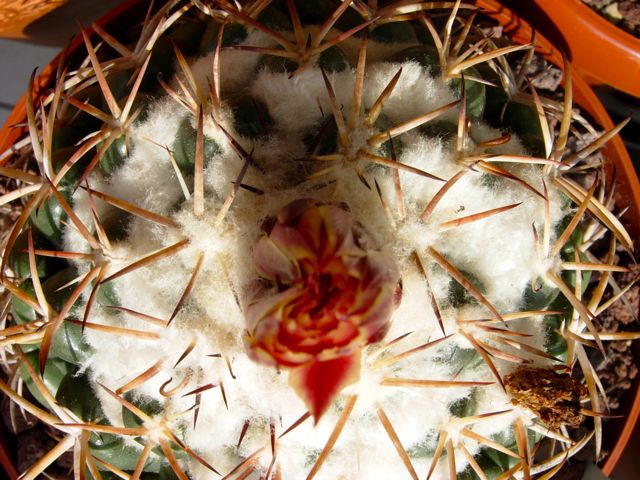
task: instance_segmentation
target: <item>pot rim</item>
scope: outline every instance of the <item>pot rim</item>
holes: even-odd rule
[[[69,0],[56,0],[52,1],[47,1],[33,2],[23,10],[14,7],[15,2],[2,2],[8,5],[2,5],[3,9],[9,10],[15,15],[0,24],[0,37],[12,39],[26,39],[28,38],[24,31],[25,27],[47,14],[58,8],[63,6]]]
[[[28,88],[24,91],[0,129],[0,156],[28,132],[28,128],[20,123],[26,119],[26,103],[29,95]],[[67,46],[62,49],[42,70],[34,79],[33,99],[41,99],[46,95],[50,86],[58,74],[58,65],[66,59],[69,54],[77,51],[85,44],[81,35],[78,31],[73,37]],[[93,23],[103,27],[138,5],[142,4],[144,0],[127,0],[112,9]],[[4,166],[11,156],[0,159],[0,166]]]
[[[636,97],[640,97],[640,39],[623,30],[600,15],[580,0],[528,0],[524,2],[517,0],[501,0],[506,7],[513,11],[558,46],[565,50],[573,65],[580,70],[586,80],[592,85],[607,84]]]

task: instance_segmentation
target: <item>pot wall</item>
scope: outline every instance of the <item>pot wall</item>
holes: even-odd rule
[[[611,162],[610,169],[616,171],[618,180],[616,200],[619,206],[628,206],[630,209],[622,220],[636,242],[635,248],[637,252],[640,235],[640,183],[629,155],[620,136],[616,135],[603,149],[605,155]],[[610,475],[626,447],[640,414],[640,377],[637,376],[631,389],[621,404],[621,411],[629,412],[621,419],[612,419],[606,422],[604,438],[610,453],[602,465],[603,473]],[[476,0],[475,4],[483,8],[486,14],[501,24],[506,34],[519,43],[531,42],[532,27],[515,13],[502,4],[494,0]],[[572,72],[574,102],[587,112],[592,119],[605,130],[611,129],[614,125],[605,109],[578,69]],[[549,61],[562,68],[564,59],[561,51],[542,35],[537,34],[536,51],[544,56]],[[539,3],[553,3],[557,8],[580,0],[535,0]],[[636,358],[640,360],[640,345],[636,342],[635,349]],[[640,88],[640,71],[635,76],[636,86]],[[635,67],[640,68],[640,52]],[[598,17],[596,13],[585,7],[589,12]],[[508,0],[503,3],[514,3]],[[616,26],[609,25],[616,30]]]

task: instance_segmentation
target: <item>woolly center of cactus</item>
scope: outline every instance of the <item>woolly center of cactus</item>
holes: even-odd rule
[[[551,185],[545,199],[541,165],[509,163],[507,159],[527,154],[516,138],[485,148],[483,144],[503,135],[479,121],[471,122],[461,150],[453,134],[459,114],[456,90],[417,61],[386,59],[329,72],[312,63],[294,74],[271,67],[261,54],[227,50],[220,55],[223,78],[215,121],[188,112],[172,98],[160,99],[150,107],[146,120],[130,129],[135,148],[109,176],[96,171],[88,179],[90,187],[170,219],[161,225],[148,218],[127,217],[125,231],[113,243],[105,277],[113,294],[112,305],[93,305],[90,322],[152,333],[137,339],[88,329],[86,335],[94,352],[82,363],[93,379],[142,406],[163,405],[158,419],[181,433],[181,439],[221,471],[230,472],[244,459],[252,459],[266,473],[272,460],[264,448],[277,438],[278,462],[284,479],[304,478],[320,462],[317,478],[394,478],[405,466],[389,445],[390,423],[399,433],[416,469],[427,470],[435,452],[437,432],[459,415],[457,405],[471,405],[465,414],[506,411],[510,402],[488,366],[477,358],[467,322],[492,318],[529,306],[525,294],[541,263],[531,225],[554,227],[566,212],[558,192]],[[479,436],[509,435],[513,419],[529,415],[515,409],[472,427]],[[545,348],[540,315],[510,323],[510,328]],[[464,156],[469,152],[504,157],[503,175],[488,174]],[[194,88],[209,87],[213,53],[191,63]],[[80,189],[73,196],[75,212],[89,225],[94,215],[94,199]],[[122,405],[97,388],[106,415],[113,424],[122,424]],[[281,218],[303,199],[313,199],[313,213],[295,222]],[[64,242],[69,252],[86,250],[85,239],[73,228],[66,228]],[[357,65],[361,40],[345,39],[344,59]],[[474,338],[498,349],[494,330],[474,329]],[[451,435],[473,455],[482,447],[467,436]],[[339,425],[340,442],[328,457],[321,453]],[[208,475],[202,463],[184,460],[194,478]],[[269,45],[261,32],[250,32],[247,41],[265,48]],[[115,208],[100,204],[100,218],[118,217]],[[371,40],[366,47],[373,55],[390,48]],[[278,215],[277,226],[264,235],[265,221]],[[509,373],[515,365],[497,360],[501,373]],[[468,460],[456,454],[457,470],[465,470]],[[200,168],[193,156],[200,150],[207,152]],[[398,279],[403,297],[396,308]],[[553,361],[531,356],[539,364]]]

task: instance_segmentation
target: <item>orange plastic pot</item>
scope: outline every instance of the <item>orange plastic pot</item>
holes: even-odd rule
[[[616,201],[619,206],[629,206],[630,210],[625,219],[625,225],[636,242],[636,252],[640,238],[640,183],[632,162],[620,136],[616,136],[604,148],[604,153],[609,162],[608,168],[616,170],[618,180]],[[600,467],[606,475],[610,475],[626,447],[640,414],[640,377],[636,377],[632,387],[621,403],[621,411],[623,418],[609,420],[605,425],[605,447],[610,452]],[[475,0],[475,4],[482,8],[484,13],[503,26],[504,33],[518,43],[526,43],[531,41],[533,29],[531,25],[515,12],[496,0]],[[608,114],[582,74],[582,70],[576,66],[572,72],[574,101],[603,129],[608,130],[614,126]],[[640,93],[640,42],[602,19],[578,0],[535,0],[536,3],[567,12],[567,23],[575,24],[580,22],[581,17],[569,19],[570,4],[575,4],[587,10],[586,14],[596,16],[598,21],[606,22],[606,27],[618,34],[624,34],[639,43],[635,50],[634,71],[629,79],[636,81],[635,88]],[[543,35],[538,32],[536,42],[536,51],[552,63],[563,68],[563,52]],[[586,53],[593,45],[582,37],[580,41],[585,42],[581,49],[583,62],[587,60]],[[636,342],[635,349],[636,358],[640,360],[640,346]],[[526,4],[531,7],[535,2],[517,1],[518,4]],[[619,67],[608,65],[609,69],[614,70]]]
[[[65,4],[68,0],[0,0],[0,37],[17,38],[25,38],[24,29],[31,23],[53,10]]]
[[[526,19],[533,27],[566,53],[574,66],[590,84],[606,84],[636,97],[640,97],[640,39],[624,31],[608,21],[579,0],[502,0],[504,4],[522,18]]]
[[[58,65],[76,53],[81,53],[84,45],[81,35],[76,35],[66,49],[58,54],[41,72],[34,80],[34,87],[32,95],[36,104],[48,95],[56,80]],[[0,154],[10,149],[17,141],[29,132],[25,125],[26,119],[26,103],[29,97],[28,90],[20,98],[0,130]],[[6,478],[10,480],[16,480],[20,477],[16,466],[15,451],[16,447],[15,436],[10,433],[0,418],[0,465],[2,469],[0,473],[0,478]],[[123,3],[95,22],[103,27],[110,24],[119,25],[115,21],[127,14],[127,18],[133,10],[139,9],[143,14],[146,7],[144,0],[130,0]],[[54,0],[49,2],[45,0],[41,3],[55,4],[47,12],[67,1]],[[12,158],[8,156],[0,162],[0,166],[4,165]],[[40,16],[29,17],[34,20]],[[11,0],[5,3],[17,3]],[[133,16],[132,18],[136,19],[141,17]],[[119,28],[124,28],[121,22]],[[7,32],[0,32],[1,36]],[[4,6],[1,2],[0,8]],[[3,470],[5,475],[1,476]]]
[[[36,104],[50,93],[52,85],[54,85],[57,73],[58,65],[66,59],[72,58],[74,54],[82,52],[84,48],[84,43],[81,35],[76,35],[67,47],[56,56],[40,73],[34,80],[34,87],[32,95]],[[26,104],[29,92],[25,91],[14,107],[0,130],[0,154],[10,148],[14,143],[27,134],[28,130],[24,123],[26,118]],[[129,23],[115,22],[126,14],[128,19],[133,10],[139,10],[143,15],[148,4],[142,0],[128,0],[119,5],[95,22],[102,27],[112,24],[117,28],[122,30],[126,28]],[[0,166],[5,164],[10,158],[5,158],[0,162]]]
[[[640,183],[621,137],[617,136],[604,147],[604,153],[610,162],[610,168],[616,169],[618,181],[616,200],[618,204],[631,207],[623,220],[635,240],[640,239]],[[638,377],[621,405],[621,409],[624,413],[624,418],[610,420],[606,425],[605,438],[609,443],[606,447],[610,452],[602,466],[603,471],[609,475],[622,454],[640,414],[640,377]],[[471,0],[482,9],[485,15],[493,19],[503,27],[505,34],[518,43],[529,43],[532,36],[532,27],[515,12],[495,0]],[[607,130],[614,127],[610,117],[578,68],[573,74],[573,86],[574,100],[591,118],[601,128]],[[25,122],[27,94],[25,93],[16,106],[0,131],[0,153],[10,149],[13,144],[27,133],[25,127],[15,126]],[[34,97],[37,101],[47,95],[55,81],[57,66],[63,57],[61,53],[40,74],[34,83]],[[144,5],[143,0],[131,0],[119,6],[97,22],[102,26],[107,25],[126,14],[127,21],[134,21],[138,17],[130,13]],[[538,34],[536,50],[548,60],[559,67],[563,66],[563,58],[560,48],[556,48],[545,36]],[[5,449],[6,442],[0,441],[0,461],[12,480],[16,478],[16,470],[11,456]],[[69,55],[83,51],[82,40],[78,35],[72,42],[67,51]],[[571,3],[579,3],[579,0],[536,0],[539,4],[546,3],[558,6]],[[637,357],[640,358],[640,350],[636,344]],[[118,22],[119,28],[125,28],[123,22]],[[636,53],[636,62],[640,61],[640,56]],[[0,428],[0,440],[4,432]]]

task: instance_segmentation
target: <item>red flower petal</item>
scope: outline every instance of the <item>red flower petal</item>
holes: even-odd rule
[[[290,383],[317,421],[343,388],[359,379],[361,351],[369,344],[380,340],[387,332],[393,311],[397,306],[398,269],[391,255],[368,248],[371,239],[358,226],[352,214],[342,207],[302,199],[293,202],[283,208],[266,236],[259,240],[253,252],[253,260],[259,273],[273,283],[265,298],[252,302],[246,310],[247,328],[245,342],[252,358],[262,363],[290,368]]]
[[[292,369],[289,375],[289,383],[306,404],[316,423],[321,416],[332,403],[343,388],[359,380],[360,368],[360,350],[351,355],[339,357],[328,361],[314,362],[310,364]]]

